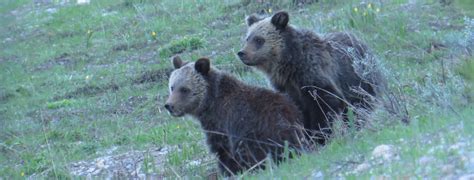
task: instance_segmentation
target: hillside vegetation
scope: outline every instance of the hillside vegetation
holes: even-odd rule
[[[394,113],[385,108],[379,108],[369,116],[367,126],[359,130],[346,128],[341,124],[335,126],[336,132],[332,142],[316,151],[262,171],[245,172],[241,177],[263,179],[271,177],[324,178],[344,177],[348,179],[382,177],[453,178],[474,176],[474,108],[474,3],[470,0],[439,1],[435,0],[379,0],[375,1],[347,0],[321,0],[317,2],[303,1],[254,1],[226,0],[222,1],[206,0],[92,0],[91,4],[79,5],[72,2],[58,1],[4,0],[0,4],[0,179],[18,179],[27,177],[35,179],[104,178],[108,177],[163,178],[191,178],[215,176],[216,160],[208,153],[199,124],[188,117],[175,119],[162,107],[168,95],[167,84],[171,66],[169,58],[178,53],[185,59],[195,60],[202,56],[209,57],[215,66],[231,73],[250,84],[269,87],[262,75],[243,65],[235,55],[241,48],[246,29],[244,16],[257,12],[270,14],[283,9],[290,13],[290,23],[299,27],[311,29],[320,34],[338,31],[351,31],[366,42],[380,61],[390,89],[382,101],[391,103]],[[400,123],[408,119],[409,124]]]

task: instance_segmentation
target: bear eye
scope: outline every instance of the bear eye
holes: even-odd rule
[[[186,94],[190,92],[190,89],[183,87],[179,89],[180,92],[184,94]]]
[[[174,86],[171,86],[170,90],[173,91],[174,91]]]
[[[257,46],[257,48],[260,48],[265,42],[265,41],[262,37],[258,37],[258,36],[254,38],[254,40]]]

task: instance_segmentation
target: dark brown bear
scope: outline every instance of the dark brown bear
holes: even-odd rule
[[[331,116],[346,111],[348,105],[359,107],[370,108],[370,99],[367,94],[374,96],[379,93],[380,76],[376,68],[371,67],[374,63],[365,45],[351,34],[347,33],[334,33],[321,37],[308,30],[296,28],[288,24],[289,16],[287,12],[279,12],[270,17],[260,18],[255,15],[247,17],[248,28],[245,47],[237,54],[243,63],[264,72],[276,90],[287,93],[295,102],[304,115],[304,127],[317,137],[319,143],[324,144],[327,135],[331,133],[330,128]],[[357,92],[353,89],[366,90],[366,95]]]
[[[199,121],[206,135],[207,141],[211,152],[216,154],[218,158],[220,171],[226,176],[239,173],[251,167],[264,168],[264,161],[269,155],[276,163],[285,158],[285,147],[297,153],[305,148],[304,137],[302,123],[300,123],[301,113],[288,97],[270,90],[247,85],[228,74],[211,67],[209,59],[202,58],[193,63],[183,63],[179,57],[174,57],[173,64],[175,69],[172,73],[169,80],[170,95],[164,107],[174,116],[190,115]]]

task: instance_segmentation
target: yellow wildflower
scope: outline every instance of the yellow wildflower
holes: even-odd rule
[[[89,30],[88,29],[87,34],[91,34],[92,32],[93,31]]]
[[[22,172],[19,174],[23,177],[25,174],[26,173]]]
[[[372,8],[372,4],[370,3],[368,3],[367,8],[370,8],[368,9]]]
[[[355,6],[353,10],[355,10],[353,11],[357,13],[358,12],[358,8],[356,7]]]
[[[155,34],[157,33],[153,31],[151,34],[153,37],[156,37],[157,34]]]
[[[364,11],[363,16],[366,16],[367,14],[367,12],[365,12]]]
[[[88,75],[84,78],[87,80],[91,79],[90,78],[90,76]]]
[[[380,12],[380,8],[376,8],[376,12]]]
[[[175,128],[179,129],[181,127],[179,125]]]
[[[269,13],[272,13],[272,9],[270,7],[268,10]]]

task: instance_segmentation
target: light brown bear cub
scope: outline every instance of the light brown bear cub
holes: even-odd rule
[[[252,14],[246,19],[248,27],[245,46],[238,54],[243,63],[264,72],[276,90],[287,93],[303,113],[304,119],[304,127],[319,139],[318,142],[325,144],[325,136],[330,133],[331,116],[346,111],[348,105],[370,109],[371,99],[368,95],[375,96],[379,94],[380,86],[382,79],[377,69],[372,67],[373,63],[366,45],[349,33],[332,33],[322,37],[309,30],[297,28],[289,24],[289,13],[281,11],[270,17],[262,18]],[[364,94],[356,92],[352,89],[362,89],[368,93]]]
[[[172,61],[175,69],[170,76],[169,85],[170,95],[164,107],[174,116],[190,115],[198,120],[206,135],[208,145],[212,153],[216,154],[219,161],[219,169],[226,176],[235,174],[254,166],[258,168],[264,168],[264,163],[260,163],[270,155],[274,161],[278,162],[284,159],[285,153],[285,147],[299,152],[306,147],[302,130],[301,113],[288,97],[270,90],[247,85],[230,75],[210,66],[210,61],[206,58],[201,58],[195,62],[185,63],[178,57],[174,57]]]

